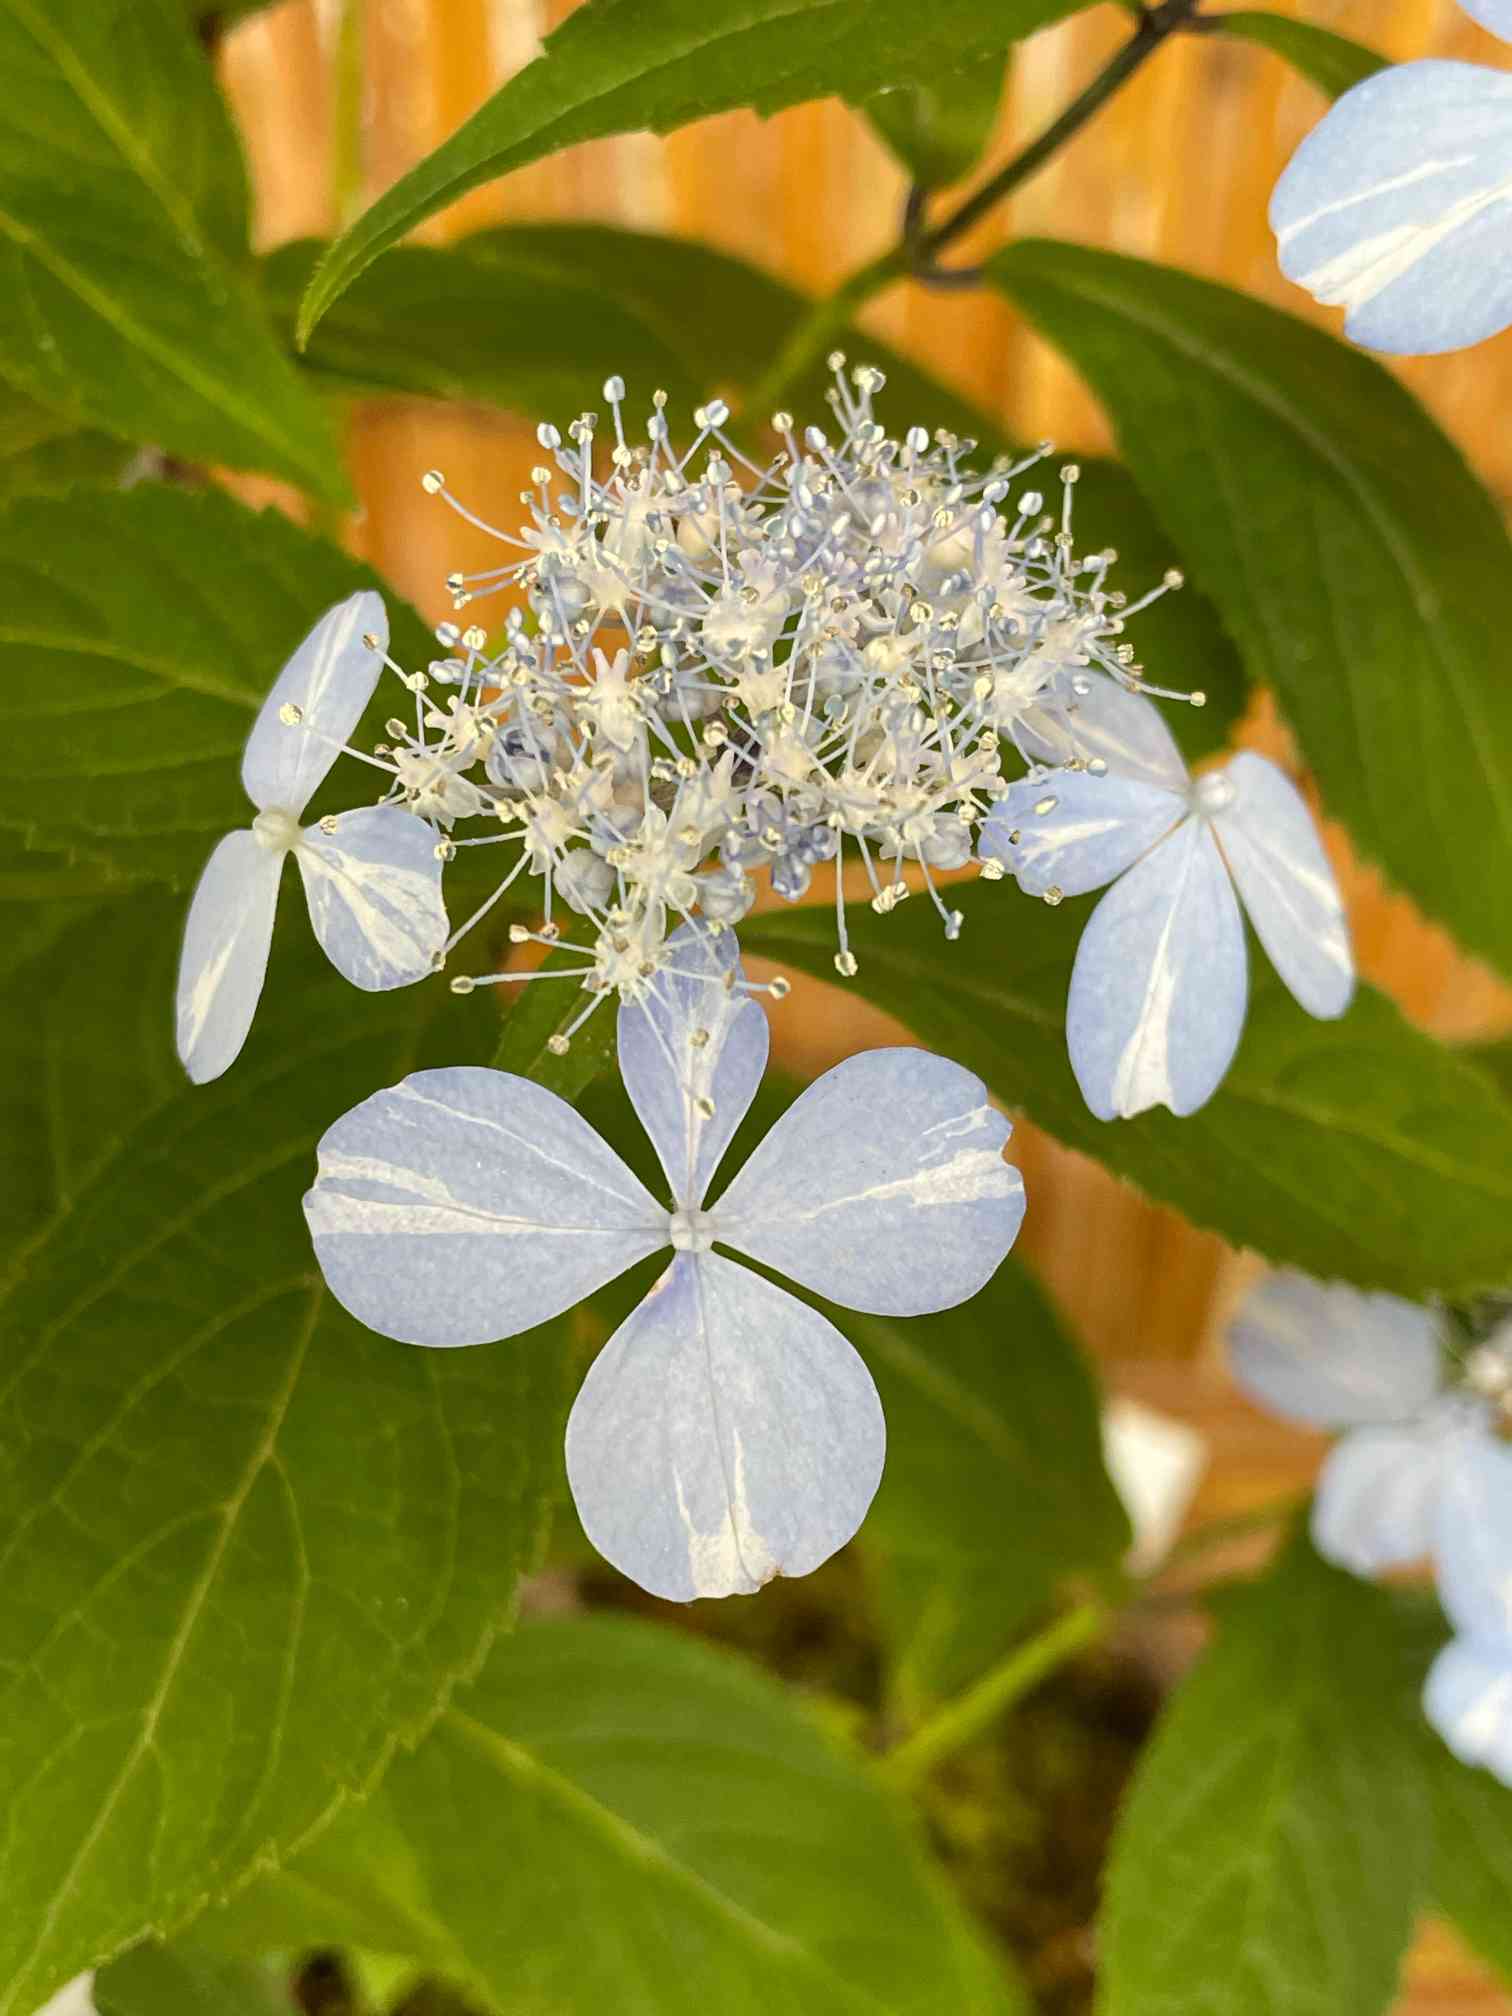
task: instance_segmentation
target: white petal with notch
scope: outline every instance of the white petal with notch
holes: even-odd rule
[[[654,1146],[678,1204],[697,1207],[759,1085],[767,1061],[769,1034],[765,1014],[751,997],[725,984],[740,975],[734,933],[684,927],[667,943],[672,970],[657,974],[652,995],[642,1004],[627,1002],[619,1010],[616,1045],[625,1088]]]
[[[374,806],[338,815],[335,833],[328,834],[318,825],[303,830],[295,851],[316,936],[333,964],[350,982],[367,991],[387,990],[428,977],[448,934],[448,922],[441,894],[442,864],[436,853],[436,835],[423,820],[396,806]]]
[[[1227,1071],[1241,1034],[1247,998],[1247,964],[1242,922],[1231,881],[1205,821],[1190,819],[1125,874],[1102,899],[1083,932],[1074,962],[1067,1008],[1067,1038],[1071,1062],[1087,1105],[1099,1118],[1130,1117],[1160,1104],[1183,1116],[1207,1102]]]
[[[1110,773],[1185,794],[1189,781],[1188,768],[1161,709],[1143,694],[1133,692],[1102,675],[1086,673],[1087,692],[1076,693],[1069,717],[1077,754],[1082,760],[1101,759],[1107,763]]]
[[[1026,894],[1042,897],[1052,887],[1071,897],[1102,887],[1129,868],[1189,813],[1185,795],[1139,778],[1066,771],[1040,780],[1019,779],[983,822],[978,852],[1004,863]]]
[[[320,1141],[318,1174],[304,1204],[321,1271],[337,1299],[366,1326],[403,1342],[434,1346],[468,1345],[514,1335],[572,1307],[642,1258],[670,1244],[669,1220],[618,1157],[564,1100],[526,1079],[474,1066],[421,1071],[362,1102],[333,1124]]]
[[[1305,801],[1279,769],[1259,755],[1243,751],[1220,774],[1233,790],[1232,801],[1211,818],[1242,903],[1271,962],[1298,1003],[1310,1014],[1327,1020],[1343,1015],[1354,993],[1355,973],[1343,904],[1333,871]]]
[[[955,1306],[977,1292],[997,1269],[1017,1234],[1026,1204],[1020,1175],[1001,1155],[1011,1127],[990,1105],[982,1083],[959,1065],[918,1049],[898,1048],[860,1052],[812,1083],[766,1136],[709,1214],[714,1237],[839,1303],[868,1313],[909,1315]]]
[[[259,809],[277,808],[298,815],[335,763],[340,745],[349,739],[376,687],[388,639],[387,615],[380,595],[365,589],[327,611],[290,657],[260,710],[243,754],[242,781],[248,796]],[[282,717],[285,707],[297,708],[302,719],[292,725]],[[370,648],[363,639],[373,635],[379,648]]]
[[[882,1410],[869,1374],[850,1344],[825,1318],[752,1272],[711,1252],[680,1255],[594,1361],[572,1410],[565,1440],[568,1478],[586,1534],[601,1554],[644,1589],[673,1601],[754,1592],[775,1575],[807,1575],[859,1528],[880,1480],[886,1448]]]
[[[206,1083],[223,1074],[243,1048],[264,983],[284,855],[263,845],[251,830],[245,829],[222,838],[210,856],[191,900],[179,966],[176,1006],[176,1040],[180,1058],[194,1083]]]
[[[1384,69],[1348,91],[1303,142],[1276,185],[1269,212],[1284,273],[1325,305],[1346,307],[1346,334],[1361,345],[1396,354],[1434,354],[1477,343],[1512,323],[1512,75],[1467,63],[1429,60]],[[1489,0],[1482,0],[1482,17],[1491,25]],[[1509,10],[1503,0],[1496,10],[1504,23]]]
[[[1335,1428],[1407,1422],[1429,1406],[1441,1386],[1439,1322],[1432,1312],[1387,1294],[1365,1293],[1342,1283],[1325,1284],[1292,1269],[1269,1273],[1246,1297],[1228,1328],[1230,1366],[1237,1381],[1252,1398],[1279,1416],[1312,1427]]]

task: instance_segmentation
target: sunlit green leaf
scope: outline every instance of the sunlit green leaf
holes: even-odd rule
[[[1342,1022],[1315,1022],[1296,1008],[1255,952],[1247,1029],[1234,1064],[1215,1098],[1182,1120],[1163,1110],[1105,1124],[1087,1112],[1065,1055],[1065,999],[1075,944],[1090,905],[1082,900],[1052,909],[1004,886],[951,891],[966,920],[959,943],[947,944],[923,896],[883,920],[863,914],[852,930],[860,970],[852,986],[896,1015],[931,1047],[977,1071],[1001,1100],[1196,1221],[1281,1263],[1414,1296],[1462,1293],[1512,1280],[1512,1107],[1477,1068],[1409,1026],[1385,999],[1366,988]],[[820,908],[768,913],[741,927],[750,952],[832,980],[833,918]]]
[[[855,104],[888,87],[964,66],[1075,10],[1080,0],[940,0],[931,8],[911,0],[710,0],[693,10],[682,0],[636,0],[632,16],[620,0],[586,0],[549,39],[540,57],[508,81],[461,129],[382,197],[335,245],[313,280],[300,315],[301,339],[364,268],[422,221],[477,186],[577,142],[647,128],[663,133],[710,114],[746,105],[767,114],[803,100],[839,94]]]
[[[1512,547],[1498,507],[1419,403],[1379,363],[1317,329],[1222,286],[1133,259],[1068,245],[1025,242],[993,260],[992,278],[1081,370],[1107,407],[1132,472],[1178,545],[1181,562],[1222,613],[1257,679],[1273,686],[1328,803],[1368,855],[1471,948],[1512,969],[1512,879],[1491,866],[1512,856],[1512,719],[1500,665],[1512,613]]]
[[[1282,58],[1329,96],[1335,98],[1386,66],[1388,60],[1362,45],[1314,23],[1258,10],[1237,10],[1212,15],[1209,25],[1220,33],[1255,44]]]
[[[93,1999],[100,2016],[294,2016],[295,2006],[287,1980],[276,1966],[227,1959],[186,1946],[165,1947],[148,1944],[135,1949],[102,1972],[94,1982]]]
[[[347,493],[335,441],[320,402],[281,354],[240,265],[245,250],[246,190],[234,133],[205,61],[170,0],[88,0],[62,11],[41,0],[0,0],[0,379],[84,428],[98,428],[197,460],[271,470],[339,502]]]
[[[941,188],[964,177],[978,163],[992,136],[1006,76],[1007,60],[1005,51],[993,51],[962,68],[926,77],[874,96],[860,109],[921,188]]]
[[[323,1293],[299,1207],[319,1134],[339,1113],[420,1062],[479,1061],[492,1030],[441,988],[361,998],[326,968],[302,918],[285,918],[258,1023],[238,1065],[212,1087],[191,1088],[171,1057],[172,989],[182,905],[156,891],[84,917],[37,966],[53,1064],[28,1080],[37,1118],[21,1139],[46,1157],[0,1296],[0,1884],[0,2013],[27,2016],[63,1980],[149,1933],[164,1933],[314,1832],[427,1724],[509,1615],[518,1572],[533,1559],[559,1455],[564,1353],[555,1328],[480,1351],[418,1351],[363,1331]],[[120,1047],[90,1054],[113,1018]]]
[[[554,2016],[819,2016],[998,2016],[1024,2007],[1006,1971],[981,1947],[925,1858],[910,1826],[859,1758],[840,1752],[789,1695],[756,1669],[673,1630],[603,1618],[532,1627],[496,1649],[477,1685],[461,1696],[414,1756],[397,1760],[376,1798],[337,1822],[287,1874],[255,1887],[212,1931],[250,1945],[347,1942],[410,1952],[495,2007],[551,2010]]]
[[[1434,1815],[1432,1899],[1435,1908],[1451,1921],[1468,1942],[1512,1987],[1512,1790],[1487,1771],[1464,1766],[1431,1734],[1425,1741],[1425,1757]]]
[[[1176,1999],[1186,2016],[1385,2016],[1427,1871],[1427,1800],[1417,1765],[1418,1727],[1400,1678],[1390,1596],[1324,1564],[1298,1541],[1265,1580],[1230,1600],[1221,1614],[1218,1641],[1175,1697],[1142,1761],[1115,1840],[1100,1931],[1100,2010],[1107,2016],[1141,2016]]]

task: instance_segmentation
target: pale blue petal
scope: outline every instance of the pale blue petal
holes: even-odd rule
[[[1077,755],[1085,761],[1103,760],[1111,772],[1184,794],[1189,782],[1187,767],[1160,707],[1142,694],[1128,690],[1112,680],[1090,672],[1083,676],[1088,691],[1076,693],[1068,715]]]
[[[440,1346],[472,1344],[513,1335],[570,1308],[640,1259],[670,1244],[668,1219],[617,1156],[564,1100],[525,1079],[482,1068],[457,1067],[419,1072],[362,1102],[331,1126],[320,1142],[317,1179],[304,1201],[319,1264],[336,1298],[366,1326],[402,1342]]]
[[[1478,342],[1512,323],[1512,75],[1464,63],[1425,60],[1382,70],[1344,95],[1300,147],[1275,187],[1270,213],[1284,273],[1324,304],[1346,307],[1348,336],[1368,347],[1400,354],[1440,353]]]
[[[1439,1594],[1446,1612],[1459,1632],[1512,1647],[1512,1448],[1483,1428],[1465,1434],[1456,1445],[1440,1499],[1435,1550]]]
[[[864,1517],[882,1474],[886,1436],[881,1406],[866,1367],[843,1336],[825,1318],[745,1268],[708,1252],[680,1256],[606,1345],[589,1372],[569,1418],[566,1445],[568,1479],[586,1534],[603,1556],[649,1592],[675,1601],[753,1592],[775,1576],[807,1575],[854,1535]]]
[[[1433,1551],[1440,1495],[1459,1440],[1442,1419],[1407,1426],[1360,1428],[1347,1433],[1331,1450],[1320,1473],[1312,1513],[1312,1536],[1319,1553],[1362,1577],[1418,1560]]]
[[[188,914],[177,982],[176,1031],[178,1053],[191,1079],[198,1084],[213,1080],[226,1070],[242,1049],[263,987],[272,936],[283,854],[263,846],[251,830],[241,830],[225,837],[213,851],[197,885]]]
[[[1423,1694],[1424,1715],[1452,1751],[1465,1764],[1488,1769],[1505,1784],[1512,1784],[1512,1645],[1458,1637],[1440,1652],[1429,1672]]]
[[[1271,962],[1294,997],[1309,1014],[1330,1020],[1343,1014],[1353,996],[1355,973],[1343,904],[1331,866],[1305,801],[1279,769],[1262,757],[1244,751],[1217,775],[1233,790],[1231,802],[1213,814],[1213,823],[1241,900]]]
[[[441,892],[442,863],[437,856],[436,834],[423,820],[395,805],[359,809],[337,817],[333,834],[316,825],[302,831],[296,851],[313,927],[332,964],[353,984],[368,991],[386,990],[420,980],[432,972],[449,930]]]
[[[1505,41],[1512,42],[1512,0],[1458,0],[1466,12],[1490,31]]]
[[[1067,1008],[1067,1041],[1073,1068],[1087,1105],[1099,1118],[1130,1117],[1159,1104],[1186,1115],[1210,1099],[1229,1067],[1242,1030],[1247,996],[1247,962],[1241,916],[1227,871],[1205,822],[1192,818],[1124,875],[1100,901],[1083,933],[1073,969]]]
[[[1021,1178],[1001,1157],[1011,1126],[990,1106],[982,1082],[955,1063],[914,1048],[866,1051],[845,1061],[812,1083],[766,1136],[709,1215],[712,1236],[842,1305],[871,1313],[909,1315],[951,1307],[974,1295],[992,1276],[1014,1241],[1025,1209]]]
[[[700,1204],[720,1160],[757,1090],[767,1061],[769,1035],[766,1017],[753,999],[728,983],[739,980],[738,948],[733,932],[684,927],[667,943],[672,970],[657,974],[654,994],[640,1004],[625,1002],[619,1012],[617,1039],[619,1063],[626,1090],[656,1150],[677,1204],[691,1208]]]
[[[248,796],[259,809],[280,809],[298,815],[337,760],[339,745],[350,738],[376,686],[388,640],[387,615],[380,595],[362,590],[326,612],[291,656],[260,710],[244,752],[241,777]],[[280,717],[286,705],[298,708],[303,719],[292,726]],[[378,641],[376,650],[362,641],[369,634]]]
[[[1186,815],[1186,797],[1140,778],[1066,771],[1039,780],[1019,779],[983,822],[978,851],[1005,864],[1028,895],[1043,896],[1052,886],[1068,897],[1101,887],[1127,869]]]
[[[1365,1293],[1343,1284],[1325,1284],[1297,1271],[1283,1270],[1266,1275],[1246,1297],[1228,1328],[1229,1359],[1234,1378],[1254,1400],[1278,1415],[1305,1425],[1328,1429],[1408,1421],[1430,1405],[1441,1385],[1439,1323],[1431,1312],[1390,1295]]]

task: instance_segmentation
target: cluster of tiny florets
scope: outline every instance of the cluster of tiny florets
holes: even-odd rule
[[[445,958],[523,875],[539,879],[544,927],[510,935],[576,946],[589,992],[631,998],[660,970],[668,937],[684,922],[738,925],[765,881],[782,900],[803,898],[820,863],[835,863],[837,971],[854,974],[841,869],[847,857],[863,863],[873,909],[885,913],[921,884],[953,938],[962,922],[936,880],[975,861],[981,821],[1023,773],[1080,766],[1074,717],[1093,680],[1150,692],[1123,637],[1125,618],[1180,581],[1174,573],[1136,605],[1106,586],[1114,552],[1076,557],[1070,526],[1076,467],[1059,470],[1056,509],[1020,478],[1050,451],[970,470],[974,442],[917,427],[894,439],[873,416],[883,373],[833,356],[832,430],[771,417],[782,450],[760,467],[731,438],[722,401],[697,409],[692,446],[676,450],[658,392],[641,442],[627,437],[622,380],[607,381],[608,440],[594,414],[537,430],[543,457],[522,497],[530,522],[515,536],[482,526],[517,555],[489,572],[447,579],[458,612],[504,591],[513,599],[499,632],[447,623],[436,632],[445,654],[420,672],[392,666],[415,696],[414,721],[394,719],[369,758],[392,775],[389,797],[432,824],[443,861],[463,847],[497,845],[508,851],[496,889],[450,936]],[[434,470],[422,485],[481,527]],[[454,976],[456,992],[515,973]]]

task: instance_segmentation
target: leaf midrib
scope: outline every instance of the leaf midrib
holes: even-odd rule
[[[442,1718],[474,1751],[480,1752],[510,1783],[534,1787],[587,1827],[616,1854],[642,1871],[653,1871],[706,1912],[716,1917],[772,1957],[803,1969],[816,1984],[841,1997],[845,2006],[876,2016],[894,2016],[893,2008],[845,1980],[807,1946],[790,1935],[779,1932],[697,1870],[673,1856],[667,1848],[541,1758],[453,1706]]]

